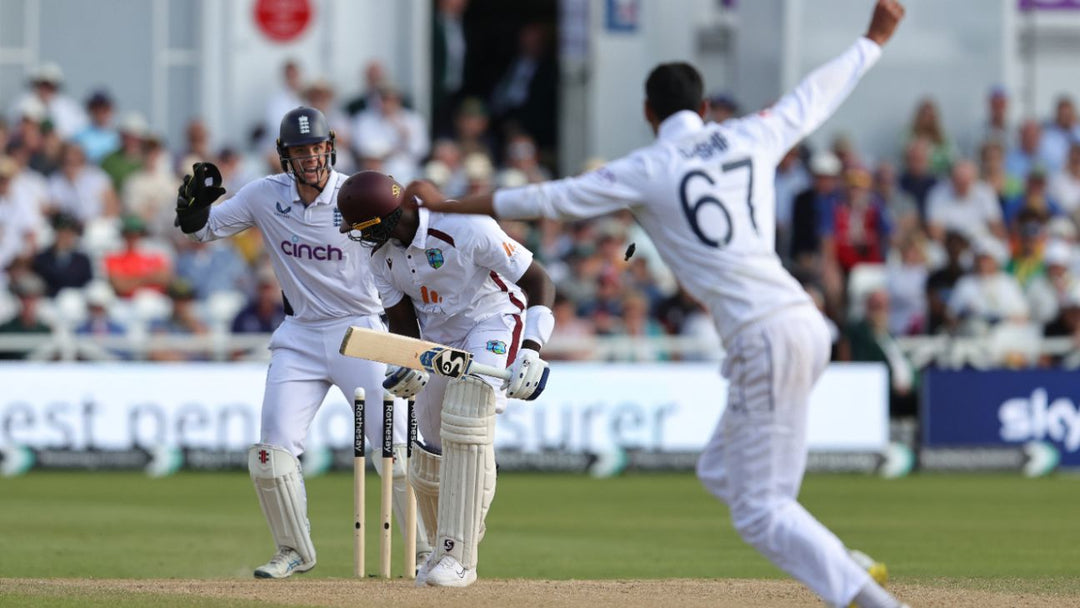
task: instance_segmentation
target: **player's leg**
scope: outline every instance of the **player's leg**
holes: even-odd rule
[[[281,331],[288,336],[289,348],[272,347],[271,363],[268,370],[261,416],[260,442],[249,451],[249,470],[263,511],[275,542],[276,552],[269,562],[255,570],[255,576],[261,578],[284,578],[294,573],[310,570],[316,563],[315,550],[311,541],[303,476],[298,457],[303,453],[307,430],[329,387],[309,350],[304,350],[313,339],[295,328],[283,327]],[[283,337],[276,334],[275,341],[279,342]]]
[[[495,417],[495,392],[490,384],[474,375],[450,381],[443,402],[441,430],[442,452],[441,480],[434,564],[427,575],[427,584],[434,586],[467,586],[476,580],[477,547],[479,542],[485,494],[494,487],[493,444]]]
[[[410,461],[409,480],[414,489],[417,503],[418,523],[427,535],[425,539],[427,546],[435,546],[435,535],[438,525],[438,511],[442,456],[441,429],[441,411],[448,378],[432,374],[427,385],[416,397],[415,408],[420,439],[413,449],[413,456]],[[434,564],[431,553],[426,560],[417,562],[418,566],[415,582],[417,586],[425,586],[428,572]]]
[[[364,388],[369,398],[369,403],[381,403],[383,392],[382,383],[385,377],[385,364],[341,355],[337,351],[346,327],[350,324],[380,330],[384,329],[377,316],[353,318],[339,327],[335,326],[325,330],[326,352],[330,353],[330,375],[334,383],[346,395],[352,395],[357,386]],[[394,468],[390,473],[393,479],[393,509],[400,531],[404,537],[408,476],[406,464],[407,418],[407,409],[405,400],[399,399],[395,401],[393,431]],[[382,407],[366,407],[365,412],[365,429],[370,446],[382,446],[383,412]],[[418,564],[423,563],[431,553],[431,546],[427,540],[428,536],[421,519],[417,517],[416,554]],[[377,474],[383,475],[382,458],[372,457]],[[377,401],[372,400],[371,395],[378,395]]]
[[[831,605],[846,606],[861,589],[873,584],[865,570],[855,563],[840,540],[795,501],[806,462],[806,427],[808,395],[827,362],[828,335],[820,318],[809,314],[793,314],[750,329],[738,335],[724,372],[730,382],[727,410],[699,462],[698,475],[709,490],[729,504],[734,527],[746,541],[781,568],[811,588]]]

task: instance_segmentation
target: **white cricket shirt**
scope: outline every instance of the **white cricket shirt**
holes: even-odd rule
[[[371,269],[384,306],[389,309],[407,295],[413,303],[423,336],[428,340],[451,342],[461,339],[480,322],[495,315],[523,313],[527,304],[526,298],[516,283],[531,264],[533,257],[531,252],[508,236],[491,217],[435,213],[420,207],[418,228],[412,242],[405,246],[392,239],[374,251],[371,257]]]
[[[807,293],[783,267],[775,251],[775,168],[784,153],[830,116],[881,54],[879,45],[862,37],[843,54],[811,73],[800,85],[771,108],[744,118],[706,125],[694,111],[679,111],[661,122],[655,142],[583,176],[495,192],[494,211],[501,218],[525,218],[540,215],[551,218],[584,218],[626,208],[633,212],[678,280],[694,297],[708,307],[726,344],[740,328],[785,307],[812,303]]]
[[[341,217],[337,207],[337,193],[346,176],[333,170],[323,192],[306,208],[301,201],[292,177],[283,173],[262,178],[246,185],[230,199],[212,207],[207,225],[192,236],[198,241],[209,241],[234,235],[252,226],[257,227],[262,234],[266,250],[288,304],[295,318],[302,321],[318,321],[382,313],[382,307],[367,264],[371,251],[339,232]]]

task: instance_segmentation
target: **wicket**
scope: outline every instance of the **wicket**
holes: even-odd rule
[[[365,557],[365,488],[366,478],[364,413],[366,402],[365,389],[357,387],[354,393],[354,457],[353,461],[354,481],[354,576],[363,578],[366,574]],[[386,391],[383,396],[382,470],[380,512],[380,554],[379,577],[391,578],[393,467],[393,432],[394,396]],[[406,482],[406,498],[404,564],[404,577],[414,579],[416,566],[416,511],[415,498],[411,485]],[[407,412],[408,427],[405,469],[407,472],[412,452],[412,444],[416,439],[417,425],[414,400],[409,398]]]

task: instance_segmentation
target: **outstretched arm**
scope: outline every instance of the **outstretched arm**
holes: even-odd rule
[[[422,202],[423,206],[434,212],[488,215],[494,217],[493,200],[493,193],[472,195],[459,200],[447,199],[443,193],[431,182],[423,180],[417,180],[408,184],[402,196],[403,200],[410,201],[418,199]]]

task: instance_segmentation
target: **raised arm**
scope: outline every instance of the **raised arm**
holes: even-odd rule
[[[771,151],[777,161],[797,142],[813,131],[832,115],[853,90],[861,78],[877,61],[881,53],[881,48],[892,36],[904,13],[904,7],[895,0],[878,0],[866,33],[842,54],[812,72],[793,90],[782,98],[773,106],[759,113],[736,121],[734,126],[750,131],[764,148]]]

